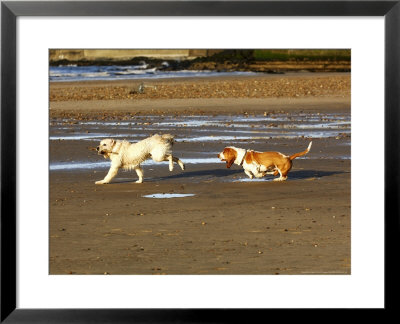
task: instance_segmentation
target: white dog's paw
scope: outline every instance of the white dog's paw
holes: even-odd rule
[[[143,179],[140,179],[135,182],[136,183],[143,183]]]
[[[170,164],[169,167],[169,171],[173,171],[173,165]]]
[[[101,181],[96,181],[95,184],[98,185],[102,184],[106,184],[109,183],[103,180],[99,180]]]
[[[185,166],[183,163],[179,164],[179,165],[183,171],[184,169],[185,171]]]

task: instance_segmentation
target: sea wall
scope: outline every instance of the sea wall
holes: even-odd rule
[[[85,61],[108,60],[128,60],[137,57],[146,57],[162,59],[193,59],[199,57],[203,57],[212,55],[223,50],[191,49],[133,49],[78,49],[51,49],[49,55],[50,61],[68,60],[69,61],[80,61],[87,60]]]
[[[287,49],[224,50],[220,49],[50,49],[49,54],[50,65],[66,65],[70,64],[85,65],[138,65],[143,58],[149,66],[171,71],[184,70],[242,71],[277,73],[292,71],[331,72],[351,72],[351,49],[338,49],[334,50],[326,49],[319,50],[315,49],[310,50],[304,49],[291,50]],[[164,60],[168,60],[169,67],[161,66]]]

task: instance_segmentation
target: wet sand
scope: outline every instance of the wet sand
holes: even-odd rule
[[[350,116],[350,97],[344,93],[332,95],[295,97],[227,98],[199,98],[98,100],[81,98],[50,102],[50,166],[61,165],[60,169],[50,170],[50,274],[351,274],[350,248],[350,142],[349,125],[337,128],[334,123]],[[184,161],[201,161],[197,163],[187,163],[185,172],[176,167],[171,173],[166,164],[144,164],[144,184],[136,184],[136,173],[120,171],[111,184],[96,186],[93,182],[103,178],[108,168],[98,163],[106,161],[89,149],[98,144],[97,134],[126,135],[129,140],[139,140],[157,131],[176,134],[174,153]],[[259,181],[249,181],[239,165],[227,170],[224,163],[212,160],[224,146],[232,145],[259,150],[275,150],[289,154],[304,150],[311,139],[314,145],[306,158],[296,159],[287,182],[273,182],[271,175]],[[143,197],[159,193],[194,195],[180,198],[159,199]],[[93,168],[79,166],[68,169],[64,165],[74,166],[83,161],[93,164]],[[75,85],[82,91],[93,86],[83,82]],[[319,123],[333,125],[329,130],[316,128]],[[219,121],[215,124],[198,124],[198,120]],[[302,135],[304,125],[314,125]],[[95,86],[114,86],[112,81]],[[219,136],[234,136],[238,138],[228,140]],[[68,87],[71,85],[59,83],[57,87]],[[203,140],[195,140],[206,135]]]

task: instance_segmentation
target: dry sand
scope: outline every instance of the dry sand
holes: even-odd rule
[[[239,165],[227,170],[224,163],[190,164],[184,172],[177,168],[171,173],[165,165],[145,167],[145,182],[137,185],[135,172],[120,172],[110,185],[95,186],[93,182],[104,177],[106,169],[92,170],[50,171],[50,274],[350,274],[350,159],[340,159],[342,155],[350,154],[349,137],[313,138],[313,146],[308,159],[296,159],[288,181],[280,183],[269,181],[235,182],[246,177]],[[350,74],[289,75],[287,82],[314,84],[315,94],[329,84],[336,84],[330,78],[339,78],[348,86],[325,93],[297,97],[292,92],[280,97],[265,95],[257,98],[241,95],[222,98],[207,95],[203,98],[188,94],[188,98],[167,98],[105,99],[83,98],[81,94],[99,91],[103,88],[121,86],[114,82],[72,83],[56,83],[50,85],[50,123],[64,119],[65,123],[76,124],[83,120],[89,121],[130,120],[139,115],[179,115],[235,116],[280,112],[289,115],[301,112],[308,114],[324,112],[350,114]],[[102,161],[87,149],[91,143],[86,141],[51,140],[50,145],[50,161],[71,160],[90,157],[93,161]],[[309,141],[306,137],[287,140],[270,139],[254,148],[260,150],[265,145],[285,153],[293,153],[304,149]],[[188,151],[214,154],[223,148],[224,142],[188,143],[178,141],[173,148],[182,154]],[[204,87],[207,82],[218,84],[218,78],[209,79],[173,80],[157,81],[161,85],[177,84],[181,87],[197,84]],[[195,194],[189,198],[151,199],[142,196],[157,193],[172,193]],[[255,81],[249,77],[234,81],[223,77],[219,83],[232,82],[234,90],[239,80],[248,87]],[[72,92],[62,100],[60,93]],[[251,143],[238,143],[238,146],[251,146]],[[323,153],[327,159],[317,159]],[[269,75],[262,82],[272,79]],[[327,82],[321,84],[321,77]]]

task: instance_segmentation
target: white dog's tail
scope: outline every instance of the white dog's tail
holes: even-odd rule
[[[168,142],[172,145],[174,142],[174,136],[169,134],[164,134],[161,136],[164,141]]]

